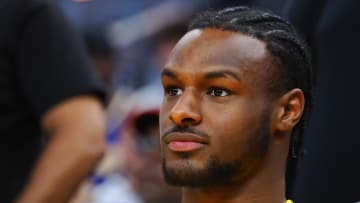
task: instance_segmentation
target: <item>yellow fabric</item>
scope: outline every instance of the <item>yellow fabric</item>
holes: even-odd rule
[[[291,200],[287,200],[286,203],[295,203]]]

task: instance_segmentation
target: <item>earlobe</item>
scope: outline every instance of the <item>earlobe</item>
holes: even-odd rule
[[[278,100],[279,102],[279,106],[277,113],[277,123],[276,127],[278,131],[283,132],[287,132],[291,131],[300,120],[303,113],[305,101],[304,95],[302,91],[302,90],[296,88],[291,90],[285,94]]]

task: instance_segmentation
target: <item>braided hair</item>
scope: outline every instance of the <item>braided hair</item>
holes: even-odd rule
[[[302,153],[302,144],[304,132],[312,105],[312,81],[311,61],[310,54],[306,45],[290,23],[278,16],[271,13],[245,7],[232,7],[217,11],[209,11],[202,14],[193,20],[189,26],[188,30],[210,28],[218,29],[237,32],[248,35],[262,41],[266,44],[267,51],[270,53],[272,62],[277,67],[273,70],[272,78],[267,81],[268,92],[274,96],[284,93],[294,88],[300,88],[304,93],[306,103],[304,108],[304,112],[301,119],[294,129],[291,137],[286,173],[286,192],[288,197],[291,196],[293,181],[296,171],[298,159]]]

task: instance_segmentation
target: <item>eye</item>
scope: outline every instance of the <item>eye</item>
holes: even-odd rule
[[[228,96],[230,95],[230,91],[227,90],[223,88],[214,87],[212,88],[208,91],[208,93],[210,96],[221,97]]]
[[[178,96],[182,94],[183,92],[183,90],[178,87],[172,86],[167,87],[165,88],[166,94],[168,94],[170,96]]]

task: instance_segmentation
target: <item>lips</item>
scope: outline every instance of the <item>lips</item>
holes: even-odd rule
[[[189,152],[197,150],[209,144],[209,138],[207,137],[195,134],[185,133],[171,133],[165,136],[164,136],[163,140],[167,145],[168,149],[174,152]]]
[[[199,143],[195,142],[183,141],[173,141],[175,142],[171,142],[168,144],[168,148],[173,151],[178,152],[188,152],[196,150],[204,146],[204,144]]]

